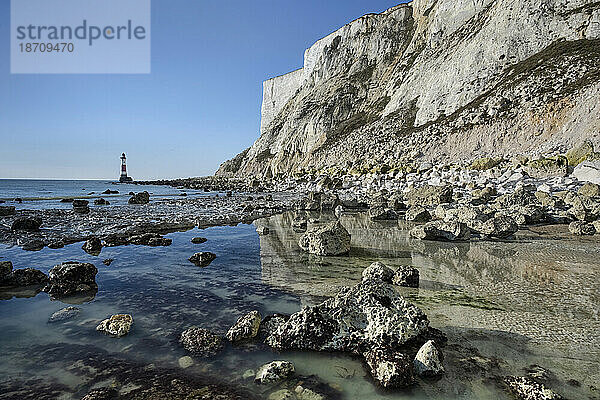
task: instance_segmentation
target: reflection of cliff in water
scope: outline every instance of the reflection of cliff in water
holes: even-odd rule
[[[403,294],[424,308],[435,325],[499,330],[527,336],[536,341],[562,345],[572,349],[585,343],[592,346],[586,354],[600,354],[600,345],[596,330],[599,323],[598,309],[600,304],[600,249],[592,243],[538,239],[507,242],[474,241],[467,243],[448,243],[411,240],[408,234],[411,225],[404,222],[394,223],[371,222],[364,213],[343,215],[340,220],[352,235],[351,255],[344,257],[317,257],[301,252],[297,243],[301,233],[294,232],[291,226],[296,214],[290,213],[258,221],[257,226],[268,226],[272,232],[260,239],[263,282],[303,295],[308,302],[316,301],[305,296],[326,296],[334,294],[341,285],[352,285],[359,281],[363,269],[374,261],[381,261],[393,267],[404,264],[412,264],[421,271],[421,289],[398,288]],[[316,218],[323,222],[334,217],[330,215],[306,215],[305,219]]]
[[[552,241],[538,240],[518,242],[490,242],[484,241],[456,244],[424,242],[415,242],[411,243],[413,264],[427,271],[436,272],[431,276],[426,275],[425,279],[440,281],[446,284],[460,286],[472,293],[483,295],[493,294],[496,302],[509,304],[513,307],[533,308],[551,304],[555,307],[567,309],[571,312],[591,312],[589,304],[600,304],[600,283],[597,278],[599,274],[597,260],[600,255],[599,249],[593,246],[583,247],[577,244]],[[515,298],[519,298],[519,302],[515,304]]]
[[[297,216],[308,219],[318,218],[322,222],[329,221],[334,216],[328,215],[297,213],[287,213],[282,215],[273,216],[256,222],[256,226],[267,226],[270,230],[269,234],[260,237],[260,251],[262,271],[262,278],[265,283],[301,294],[303,302],[313,302],[317,300],[310,297],[330,296],[335,293],[340,286],[355,284],[358,280],[363,267],[360,256],[352,257],[345,256],[337,257],[322,257],[308,254],[301,250],[297,244],[303,232],[293,231],[292,222]]]
[[[375,261],[381,261],[393,266],[412,263],[410,241],[408,234],[409,227],[403,223],[391,222],[373,222],[362,214],[343,214],[340,220],[351,235],[351,250],[349,256],[333,257],[321,257],[307,254],[299,248],[298,242],[303,232],[295,231],[292,227],[293,219],[304,219],[309,221],[309,228],[314,225],[326,223],[336,218],[333,214],[327,213],[293,212],[274,216],[256,222],[257,227],[264,226],[270,228],[270,234],[260,237],[260,248],[263,282],[306,296],[330,296],[336,293],[340,286],[356,284],[360,279],[362,270]]]
[[[373,222],[363,214],[344,214],[340,220],[353,237],[351,255],[344,257],[319,257],[306,254],[298,246],[298,241],[302,233],[292,230],[292,222],[297,216],[308,220],[315,219],[321,224],[336,217],[329,214],[307,213],[288,213],[257,221],[256,226],[269,226],[271,233],[260,238],[263,279],[272,284],[279,282],[287,288],[303,279],[308,283],[315,279],[329,278],[334,281],[345,280],[349,283],[357,281],[363,268],[375,260],[389,259],[392,265],[411,264],[422,269],[422,279],[484,292],[494,288],[500,291],[509,280],[523,288],[536,289],[572,288],[577,283],[572,275],[573,267],[593,266],[600,252],[594,245],[584,249],[580,244],[539,240],[512,242],[473,241],[466,243],[453,243],[418,241],[410,238],[408,232],[412,225],[408,223]],[[585,302],[599,300],[597,287],[579,287],[578,296],[584,296]]]

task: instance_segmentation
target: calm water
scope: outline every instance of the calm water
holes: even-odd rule
[[[156,199],[177,196],[184,192],[190,195],[204,195],[203,191],[191,190],[181,190],[167,186],[148,185],[140,186],[132,184],[115,184],[111,181],[99,180],[32,180],[0,179],[0,200],[6,201],[6,205],[13,205],[19,209],[72,208],[71,204],[59,202],[63,198],[90,199],[90,207],[94,207],[93,200],[100,197],[106,199],[113,205],[126,204],[130,197],[129,192],[135,192],[148,191]],[[107,195],[101,194],[108,189],[119,192],[119,194]],[[17,197],[24,200],[22,204],[14,202]]]
[[[363,268],[378,259],[392,266],[412,264],[421,270],[421,289],[401,289],[402,293],[424,309],[435,327],[442,329],[450,339],[445,351],[447,373],[439,382],[421,382],[409,392],[384,393],[374,388],[360,361],[340,354],[292,353],[276,354],[266,349],[230,347],[214,360],[195,359],[190,371],[215,373],[225,380],[255,388],[251,382],[242,378],[243,372],[275,359],[293,360],[300,375],[316,375],[342,392],[347,399],[495,399],[509,398],[490,377],[524,373],[522,369],[536,363],[556,374],[552,388],[572,399],[598,398],[600,358],[600,286],[599,247],[596,243],[562,242],[539,239],[513,243],[470,243],[458,245],[415,242],[408,239],[408,225],[373,223],[361,216],[343,216],[342,221],[352,235],[353,247],[350,257],[315,257],[301,253],[296,244],[299,236],[289,227],[294,216],[287,214],[235,227],[222,227],[171,234],[173,245],[165,248],[130,246],[104,249],[98,258],[83,253],[80,244],[35,253],[0,246],[0,259],[12,260],[16,268],[33,267],[46,271],[54,265],[67,260],[93,262],[98,268],[99,293],[93,300],[81,304],[82,314],[73,321],[48,325],[47,318],[66,304],[51,300],[43,293],[31,298],[14,298],[0,302],[0,379],[24,380],[34,377],[64,385],[68,393],[63,399],[79,398],[97,383],[72,372],[71,362],[45,359],[37,350],[48,344],[86,345],[137,361],[178,368],[178,359],[187,353],[176,343],[179,333],[190,326],[200,326],[224,333],[239,316],[256,308],[264,315],[271,313],[291,313],[335,293],[340,286],[358,283]],[[131,313],[135,323],[129,335],[117,340],[95,332],[97,322],[115,313]],[[192,253],[203,250],[215,252],[218,257],[208,268],[197,268],[186,260]],[[254,229],[262,224],[271,228],[271,235],[258,237]],[[190,238],[201,235],[210,239],[203,245],[191,245]],[[100,262],[106,258],[115,258],[110,268]],[[581,382],[578,388],[566,383],[570,378]]]

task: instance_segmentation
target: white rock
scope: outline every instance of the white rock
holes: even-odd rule
[[[192,358],[188,356],[184,356],[184,357],[179,358],[178,363],[181,368],[184,369],[191,367],[194,363],[193,359]]]
[[[585,161],[578,165],[574,170],[572,175],[580,181],[585,182],[589,182],[597,184],[600,184],[600,161],[591,162]]]
[[[242,376],[243,379],[249,379],[250,377],[254,377],[256,374],[255,370],[249,369],[245,371]]]
[[[128,334],[130,330],[133,323],[133,319],[131,315],[125,314],[117,314],[119,315],[114,315],[109,318],[102,321],[96,328],[97,331],[103,332],[109,335],[117,337],[121,337]]]
[[[305,388],[300,385],[298,385],[295,389],[296,394],[298,399],[301,400],[326,400],[325,396],[315,392],[309,388]]]
[[[347,254],[350,250],[350,244],[351,238],[348,232],[338,220],[324,226],[312,228],[308,231],[300,238],[299,245],[302,249],[310,253],[323,256]]]
[[[431,339],[423,345],[418,352],[414,360],[415,371],[422,376],[436,376],[441,374],[445,371],[442,363],[443,357],[440,351],[435,347],[434,343]]]
[[[380,262],[375,262],[368,267],[363,270],[362,275],[362,281],[373,280],[379,280],[390,283],[394,275],[394,271],[390,268],[384,264]]]
[[[520,181],[524,178],[524,175],[521,173],[513,173],[508,179],[509,182],[513,182]]]
[[[265,384],[276,383],[281,381],[292,375],[295,371],[295,367],[291,362],[285,361],[274,361],[272,362],[261,366],[256,374],[255,379],[257,383]]]
[[[294,394],[289,390],[285,389],[281,389],[272,393],[269,395],[268,400],[294,400],[295,398]]]
[[[262,318],[261,314],[255,310],[239,318],[235,324],[229,329],[225,336],[228,340],[232,342],[236,342],[245,340],[253,338],[258,334],[258,332]]]
[[[551,193],[552,191],[551,187],[549,185],[545,184],[541,184],[541,185],[537,187],[537,190],[542,192]]]

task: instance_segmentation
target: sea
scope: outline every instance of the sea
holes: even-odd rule
[[[92,207],[95,199],[102,198],[109,201],[111,205],[120,205],[127,204],[131,192],[149,191],[153,199],[171,198],[185,193],[192,196],[206,195],[202,190],[178,189],[170,186],[154,185],[139,185],[128,183],[120,183],[108,180],[44,180],[22,179],[0,179],[0,200],[19,209],[48,209],[52,208],[61,209],[72,208],[71,204],[59,201],[66,198],[71,199],[88,199]],[[118,194],[103,194],[106,190],[118,191]],[[21,203],[15,201],[15,199],[22,199]]]
[[[320,224],[334,217],[328,214],[301,214],[290,212],[245,224],[192,230],[165,235],[174,241],[169,247],[125,246],[104,248],[98,256],[85,253],[80,242],[61,248],[30,252],[8,244],[0,244],[0,261],[10,260],[16,269],[32,267],[47,273],[52,267],[66,261],[91,262],[97,267],[98,293],[93,297],[55,300],[38,291],[0,289],[0,399],[80,399],[93,388],[111,386],[126,394],[136,389],[111,372],[111,366],[126,360],[149,370],[164,368],[194,377],[209,373],[219,383],[243,387],[263,398],[273,398],[287,383],[271,386],[255,385],[253,375],[261,365],[276,360],[291,360],[296,368],[296,381],[313,376],[336,394],[335,399],[377,400],[432,399],[511,399],[502,382],[503,376],[532,374],[547,380],[555,391],[570,399],[597,399],[600,393],[600,248],[596,242],[570,239],[557,233],[526,232],[516,241],[453,243],[423,242],[410,239],[411,223],[371,221],[365,214],[343,214],[339,220],[353,236],[349,256],[319,257],[304,253],[297,244],[302,233],[294,231],[291,222],[300,217]],[[376,386],[363,361],[357,356],[342,353],[278,352],[257,343],[229,345],[216,357],[204,358],[188,354],[179,342],[180,334],[194,325],[223,335],[242,315],[256,309],[264,316],[275,313],[290,314],[334,296],[342,287],[359,283],[363,269],[377,260],[395,268],[409,264],[420,270],[420,288],[397,288],[401,295],[424,310],[432,326],[447,334],[448,344],[443,348],[445,373],[439,380],[418,380],[413,388],[388,392]],[[116,205],[126,203],[129,191],[149,190],[154,198],[179,196],[184,190],[159,186],[116,185],[109,181],[63,181],[1,180],[0,197],[20,209],[64,207],[61,197],[94,198],[107,189],[120,191],[118,195],[102,196]],[[95,329],[101,320],[122,312],[134,316],[133,329],[123,338],[108,337]],[[218,256],[208,267],[199,268],[187,260],[192,254],[202,251],[214,252]],[[48,317],[70,305],[81,309],[79,317],[51,324]],[[209,239],[204,244],[192,244],[192,238],[199,236]],[[257,235],[259,227],[269,227],[268,235]],[[16,196],[24,199],[22,204],[13,203]],[[105,259],[114,259],[110,266],[104,265]],[[186,190],[189,195],[207,195]]]

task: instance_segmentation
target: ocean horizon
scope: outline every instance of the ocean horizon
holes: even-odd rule
[[[62,202],[61,199],[86,199],[90,200],[102,198],[108,201],[113,205],[126,205],[132,193],[147,191],[156,199],[166,198],[180,195],[184,193],[191,195],[198,194],[203,194],[203,191],[186,189],[187,190],[178,189],[170,186],[154,185],[140,185],[133,183],[120,183],[116,180],[88,179],[84,180],[42,179],[0,179],[0,201],[13,205],[18,209],[45,209],[56,208],[61,209],[72,208],[71,204]],[[119,193],[103,193],[108,190]]]

